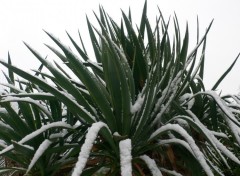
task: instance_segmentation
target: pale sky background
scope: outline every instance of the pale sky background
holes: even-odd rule
[[[12,58],[13,64],[27,70],[31,69],[35,69],[40,65],[37,60],[23,44],[22,41],[26,42],[41,53],[44,56],[48,55],[49,59],[54,56],[42,43],[54,44],[41,29],[44,29],[58,37],[65,43],[71,45],[66,35],[65,30],[78,40],[77,31],[79,29],[87,46],[89,42],[85,15],[87,14],[93,22],[95,22],[92,11],[97,12],[100,3],[115,21],[120,21],[121,9],[126,12],[130,6],[134,23],[138,24],[140,19],[144,0],[89,0],[85,1],[79,0],[0,0],[0,58],[6,60],[8,50]],[[182,31],[184,32],[187,20],[189,25],[191,43],[196,43],[196,21],[198,14],[200,25],[200,34],[203,35],[205,30],[213,18],[215,20],[208,36],[206,55],[206,65],[204,82],[207,89],[210,89],[217,80],[230,65],[240,51],[240,0],[148,0],[148,14],[150,19],[155,20],[156,15],[158,15],[157,4],[166,19],[175,12],[177,14]],[[229,93],[236,93],[240,92],[240,80],[239,76],[240,66],[240,59],[230,74],[226,78],[219,88],[224,94]],[[3,76],[0,76],[0,80],[3,81]]]

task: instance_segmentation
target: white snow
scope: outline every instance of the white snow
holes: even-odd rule
[[[222,133],[220,133],[214,132],[207,129],[199,120],[190,110],[187,110],[188,114],[194,119],[195,123],[197,123],[203,131],[208,137],[211,141],[210,141],[211,143],[222,159],[226,164],[229,167],[226,160],[225,159],[221,154],[222,153],[219,153],[218,149],[226,156],[233,161],[240,165],[240,160],[225,146],[213,135],[216,134],[218,135]],[[226,118],[226,121],[230,121],[228,122],[231,123],[231,124],[236,126],[230,119]],[[236,132],[239,132],[239,129],[237,129]],[[225,137],[228,137],[224,135],[222,135]]]
[[[34,147],[33,147],[29,145],[24,145],[20,144],[18,145],[22,145],[22,146],[34,151]]]
[[[234,109],[232,108],[240,108],[239,104],[238,106],[232,105],[234,106],[230,105],[229,108],[230,106],[230,110],[233,114],[234,113],[240,114],[240,110]]]
[[[87,62],[93,65],[100,70],[103,71],[103,68],[100,66],[99,65],[97,62],[94,62],[89,59],[88,58]]]
[[[26,92],[18,88],[12,84],[10,84],[0,83],[0,85],[13,89],[18,92],[22,93],[26,93]],[[5,92],[4,91],[4,93],[5,93]],[[3,94],[3,96],[4,96],[4,95]]]
[[[7,143],[3,140],[0,139],[0,146],[4,148],[8,147],[7,146]]]
[[[231,97],[237,102],[235,103],[240,104],[239,96],[235,95],[234,95],[232,96]]]
[[[175,97],[175,92],[176,94],[177,89],[174,89],[171,95],[166,103],[167,104],[161,104],[161,106],[157,108],[159,109],[160,107],[160,111],[156,116],[153,122],[151,123],[154,124],[160,120],[161,120],[162,115],[166,112],[167,108],[169,107],[172,102],[172,101]]]
[[[236,113],[236,110],[234,110],[230,108],[229,109],[230,114],[232,114],[233,116],[231,118],[227,115],[223,114],[223,116],[230,129],[238,144],[240,145],[240,133],[239,122],[235,117],[232,113]],[[236,121],[237,123],[239,125],[236,125]]]
[[[205,94],[210,96],[215,100],[219,107],[231,120],[232,121],[233,121],[240,126],[240,124],[236,119],[235,117],[228,108],[228,107],[225,103],[216,93],[217,92],[211,91],[204,91],[206,92],[201,92],[198,94]]]
[[[235,117],[228,108],[227,106],[216,93],[217,92],[210,91],[206,91],[205,95],[206,94],[212,97],[216,102],[225,115],[224,116],[225,120],[230,128],[234,136],[238,143],[239,145],[240,143],[240,136],[239,138],[240,132],[240,128],[233,122],[239,123]],[[206,132],[213,142],[211,143],[213,144],[224,154],[233,161],[239,164],[240,164],[240,160],[229,150],[228,151],[227,147],[222,144],[213,134],[213,133],[208,130],[198,119],[192,112],[188,110],[187,112],[194,118],[195,122],[196,122],[200,125],[204,132]],[[225,159],[223,158],[222,158],[223,160]],[[233,120],[234,122],[231,121]]]
[[[178,124],[185,129],[189,129],[190,128],[188,122],[186,120],[179,118],[177,119],[176,120],[177,124]]]
[[[52,143],[50,140],[47,139],[45,140],[41,143],[39,147],[35,153],[31,161],[31,163],[30,163],[26,172],[26,176],[27,174],[30,170],[31,170],[34,165],[42,155]]]
[[[161,145],[165,145],[170,143],[174,143],[179,144],[186,148],[189,152],[193,154],[194,157],[194,154],[191,148],[188,143],[183,140],[175,138],[171,139],[164,139],[166,140],[162,139],[164,140],[159,140],[158,144]]]
[[[85,142],[84,143],[81,148],[81,150],[78,157],[78,160],[75,166],[73,171],[72,176],[79,176],[81,175],[84,168],[86,164],[89,157],[90,152],[93,146],[93,144],[95,140],[97,137],[98,133],[102,127],[105,127],[110,131],[105,123],[101,122],[95,122],[97,123],[93,123],[91,127],[90,127],[86,136]]]
[[[180,103],[182,103],[192,97],[192,94],[190,93],[186,93],[179,98]]]
[[[205,127],[195,115],[196,114],[194,114],[189,110],[185,111],[191,116],[194,121],[191,123],[195,123],[202,131],[202,133],[203,133],[208,137],[206,138],[210,141],[209,142],[213,148],[218,154],[221,158],[224,163],[225,163],[228,168],[230,168],[225,158],[219,150],[219,147],[218,149],[217,145],[214,140],[215,139],[217,140],[215,136]],[[189,118],[187,119],[191,120],[190,118],[186,116],[185,118]]]
[[[30,150],[34,151],[34,148],[32,146],[28,145],[20,144],[15,141],[11,141],[14,143],[16,143],[24,148],[26,148]]]
[[[46,131],[51,128],[55,128],[59,127],[64,128],[72,129],[74,128],[70,125],[64,122],[53,122],[53,123],[45,125],[44,125],[39,129],[27,135],[22,139],[19,141],[18,142],[19,144],[23,144],[28,141],[32,139],[42,133]],[[15,147],[12,145],[10,145],[4,149],[1,152],[0,150],[0,155],[13,149]]]
[[[150,137],[149,141],[150,141],[161,133],[164,132],[170,131],[174,131],[180,134],[187,142],[191,148],[195,156],[195,157],[202,167],[207,175],[210,176],[214,176],[208,164],[207,163],[203,154],[195,143],[195,142],[191,136],[180,126],[177,124],[166,124],[155,131]]]
[[[210,160],[206,158],[206,159],[209,164],[209,166],[210,164],[212,168],[221,176],[226,176],[221,172],[220,168],[219,168],[213,164]]]
[[[148,156],[147,155],[143,155],[139,157],[141,159],[145,162],[151,172],[153,176],[162,176],[162,174],[160,170],[159,170],[155,161]]]
[[[3,97],[9,97],[7,96],[16,97],[29,97],[40,96],[55,97],[50,93],[44,92],[40,92],[28,93],[25,92],[21,93],[16,93],[18,94],[14,93],[10,93],[6,95],[2,96]]]
[[[60,138],[64,136],[65,135],[61,132],[59,133],[55,133],[50,135],[49,138],[50,139]]]
[[[239,160],[231,151],[227,149],[227,147],[222,144],[213,134],[209,134],[209,136],[210,136],[212,140],[220,151],[230,159],[240,165],[240,161]]]
[[[224,115],[224,118],[229,127],[230,127],[231,131],[233,134],[238,144],[239,146],[240,144],[240,127],[239,127],[233,122],[228,118],[229,117]]]
[[[113,136],[120,137],[121,136],[118,132],[114,132],[113,135]]]
[[[24,98],[15,97],[7,96],[9,97],[5,97],[0,101],[3,102],[14,102],[21,101],[31,103],[37,106],[49,117],[51,116],[51,114],[47,109],[47,108],[38,102],[39,101],[33,100],[34,99],[28,97]]]
[[[96,118],[88,111],[83,107],[85,106],[81,106],[72,95],[67,93],[67,92],[60,91],[62,95],[63,94],[65,96],[77,106],[80,108],[78,109],[80,109],[86,114],[95,122],[96,122]],[[95,110],[91,107],[93,111]],[[96,113],[95,114],[96,116]]]
[[[144,101],[144,96],[143,96],[140,94],[139,94],[136,101],[135,101],[134,105],[131,105],[131,109],[130,110],[132,114],[133,114],[139,111],[141,108]]]
[[[216,145],[218,149],[230,159],[240,165],[240,161],[239,160],[231,151],[227,149],[227,147],[222,144],[216,137],[212,135],[212,137],[211,135],[213,141]]]
[[[168,170],[164,168],[160,168],[160,172],[161,171],[173,176],[184,176],[182,174],[175,172],[177,171]]]
[[[239,125],[240,127],[240,122],[236,119],[234,115],[231,111],[227,105],[216,93],[217,92],[211,91],[204,91],[206,92],[202,92],[195,94],[205,94],[213,98],[214,99],[221,110],[225,115],[223,116],[226,122],[230,128],[232,133],[234,136],[238,144],[240,145],[240,130]]]
[[[88,112],[81,106],[75,101],[73,100],[70,94],[64,94],[64,93],[63,91],[59,91],[56,87],[52,86],[51,85],[51,89],[52,89],[62,95],[66,97],[69,101],[73,102],[75,106],[76,106],[83,111],[88,114],[90,118],[94,121],[96,121],[95,117]],[[39,81],[44,82],[44,83],[49,85],[49,83],[45,80],[37,76],[32,76]],[[30,75],[32,74],[27,72],[25,72]],[[71,52],[70,50],[69,52]]]
[[[131,150],[132,150],[131,141],[130,139],[128,139],[120,141],[119,145],[120,151],[120,156],[121,172],[121,176],[132,176],[132,162],[131,164],[132,159]]]
[[[182,71],[179,71],[175,77],[176,78],[172,78],[168,79],[170,80],[168,84],[164,90],[163,89],[162,95],[158,100],[154,108],[154,110],[151,116],[155,115],[157,112],[157,114],[152,124],[156,124],[161,118],[162,116],[168,108],[175,97],[175,95],[178,89],[177,88],[181,81],[181,77]],[[159,111],[160,109],[160,113]]]
[[[213,131],[209,131],[215,136],[220,137],[227,139],[228,139],[228,137],[225,133]]]
[[[202,79],[197,73],[194,78],[194,79],[198,79],[202,81]]]
[[[6,109],[5,108],[1,108],[0,106],[0,112],[6,114],[8,113]]]
[[[14,102],[10,102],[10,105],[13,110],[17,113],[18,113],[19,109],[18,103]]]
[[[181,104],[185,104],[186,103],[188,107],[187,108],[187,109],[191,109],[194,104],[195,100],[193,97],[193,94],[189,93],[186,93],[180,97],[179,100]]]
[[[14,131],[12,127],[7,124],[2,122],[1,120],[0,123],[0,128],[1,126],[8,129],[12,131]]]

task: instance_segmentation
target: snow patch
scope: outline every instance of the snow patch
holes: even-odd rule
[[[160,145],[165,145],[170,143],[174,143],[182,145],[184,147],[194,156],[194,154],[188,143],[183,140],[175,138],[171,139],[160,140],[158,143]]]
[[[6,148],[7,147],[7,143],[3,140],[0,139],[0,147]]]
[[[22,139],[19,142],[18,140],[18,144],[23,144],[28,141],[32,139],[42,133],[46,131],[51,128],[58,128],[56,127],[67,128],[72,129],[74,128],[70,125],[64,122],[53,122],[53,123],[42,126],[41,128],[27,135]],[[9,151],[13,149],[14,149],[14,147],[12,143],[11,145],[10,145],[1,151],[0,150],[0,155],[4,154],[4,153]]]
[[[119,145],[120,151],[120,155],[121,171],[121,175],[124,176],[132,176],[132,166],[131,159],[132,161],[131,149],[132,151],[131,140],[129,139],[124,140],[120,141]]]
[[[52,143],[50,140],[47,139],[45,140],[41,143],[39,147],[35,153],[31,161],[31,163],[30,163],[26,172],[26,176],[27,174],[30,170],[31,170],[34,165],[43,154]]]
[[[192,98],[193,96],[194,95],[190,93],[186,93],[180,97],[179,100],[181,104],[186,104],[187,105],[187,109],[191,109],[194,104],[195,100],[196,99]]]
[[[174,131],[180,134],[187,142],[191,148],[195,156],[195,157],[202,167],[207,175],[210,176],[214,176],[214,175],[211,169],[207,163],[203,154],[195,143],[195,142],[191,136],[180,126],[177,124],[166,124],[158,129],[151,135],[149,140],[151,140],[157,136],[161,133],[168,131]]]
[[[105,127],[110,131],[105,123],[101,122],[96,122],[95,124],[94,122],[88,131],[85,141],[81,148],[81,150],[78,157],[78,160],[75,166],[73,171],[72,176],[79,176],[81,175],[84,168],[86,164],[89,157],[90,152],[93,146],[93,144],[95,140],[97,137],[98,133],[102,127]]]
[[[139,94],[137,99],[134,104],[135,105],[132,105],[130,110],[132,114],[133,114],[139,111],[141,108],[144,101],[144,96],[142,96]]]
[[[143,156],[138,157],[144,161],[150,170],[153,176],[162,176],[162,174],[160,170],[159,170],[155,161],[146,155],[141,155]]]
[[[37,106],[49,117],[51,116],[51,114],[47,109],[47,108],[38,102],[39,101],[33,100],[34,99],[28,97],[24,98],[15,97],[7,96],[9,97],[5,97],[0,101],[3,102],[11,102],[11,106],[13,102],[19,102],[17,101],[27,102],[33,104],[35,104]],[[18,105],[17,103],[13,103],[16,105],[15,108],[14,108],[17,113],[19,111],[16,111],[18,109]]]
[[[161,171],[173,176],[184,176],[182,174],[178,173],[175,171],[168,170],[164,168],[160,168]]]

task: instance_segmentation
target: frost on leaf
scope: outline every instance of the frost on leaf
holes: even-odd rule
[[[121,175],[124,176],[132,176],[132,166],[131,159],[132,161],[131,149],[132,151],[131,140],[129,139],[124,140],[120,141],[119,145],[120,151],[120,157],[121,171]]]

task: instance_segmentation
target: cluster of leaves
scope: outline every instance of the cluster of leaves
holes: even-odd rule
[[[79,34],[81,46],[68,34],[70,40],[77,51],[77,55],[51,34],[46,32],[61,50],[60,51],[48,45],[46,46],[69,68],[70,74],[57,62],[53,64],[26,44],[29,49],[42,64],[33,75],[12,65],[9,55],[8,62],[0,61],[2,65],[8,68],[9,73],[5,75],[9,84],[4,84],[8,89],[1,95],[0,124],[0,155],[15,162],[12,167],[1,167],[0,173],[5,173],[33,175],[95,175],[146,175],[150,174],[155,175],[236,175],[239,171],[240,124],[239,120],[240,96],[230,96],[221,97],[214,92],[217,87],[234,65],[235,61],[217,82],[210,91],[205,91],[203,82],[205,51],[207,34],[211,25],[207,29],[201,40],[197,37],[196,47],[188,54],[189,33],[186,26],[185,36],[182,40],[177,17],[173,18],[175,33],[173,41],[170,40],[168,32],[169,22],[165,21],[160,11],[156,21],[156,26],[152,28],[147,17],[147,7],[145,3],[140,24],[136,29],[132,23],[131,12],[127,15],[122,11],[122,21],[119,26],[100,6],[100,16],[96,16],[100,26],[100,31],[92,26],[87,18],[87,24],[95,55],[96,62],[90,59]],[[15,80],[15,74],[24,79]],[[42,68],[47,68],[49,73],[42,72]],[[124,163],[125,155],[129,163]]]

